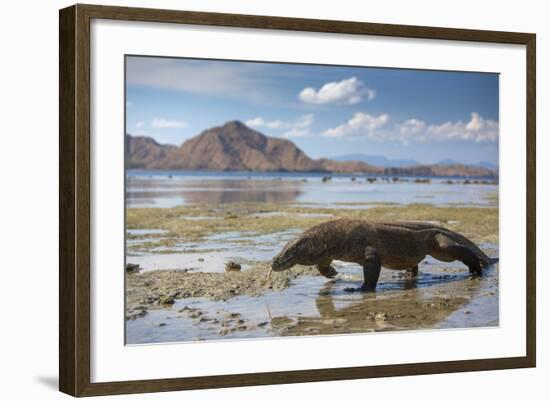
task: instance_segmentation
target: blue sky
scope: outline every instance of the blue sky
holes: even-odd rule
[[[231,120],[241,120],[251,127],[269,136],[289,138],[311,157],[331,157],[354,153],[385,156],[391,159],[415,159],[420,162],[430,163],[445,159],[468,163],[483,161],[498,163],[499,84],[497,74],[307,65],[126,56],[127,133],[151,136],[161,143],[179,144],[204,130]]]

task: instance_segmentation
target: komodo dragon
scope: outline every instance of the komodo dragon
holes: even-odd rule
[[[471,276],[480,276],[484,267],[497,262],[499,258],[490,258],[475,244],[463,236],[446,228],[427,223],[405,222],[373,222],[357,219],[340,219],[323,223],[310,228],[296,239],[287,243],[280,253],[272,259],[271,271],[283,271],[295,265],[315,265],[320,273],[327,278],[332,278],[338,273],[331,265],[332,260],[337,260],[356,263],[363,267],[364,282],[360,288],[353,290],[366,291],[375,291],[382,266],[397,270],[410,270],[415,276],[418,272],[418,264],[428,255],[445,262],[459,260],[468,267]]]

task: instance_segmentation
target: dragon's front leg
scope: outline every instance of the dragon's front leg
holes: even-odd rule
[[[359,291],[368,292],[375,292],[381,269],[381,260],[380,256],[378,252],[375,248],[368,246],[370,247],[366,247],[364,255],[364,260],[362,264],[363,270],[364,281],[361,287],[355,289],[353,288],[347,288],[344,290],[351,292]]]
[[[337,274],[337,272],[331,265],[331,260],[326,260],[316,265],[317,270],[318,269],[319,273],[325,277],[330,279],[334,278]]]

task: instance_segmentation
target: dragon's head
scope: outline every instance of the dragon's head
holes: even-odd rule
[[[281,271],[286,270],[297,264],[307,262],[310,248],[310,240],[307,238],[298,238],[298,239],[288,242],[279,254],[274,257],[271,264],[272,271]]]

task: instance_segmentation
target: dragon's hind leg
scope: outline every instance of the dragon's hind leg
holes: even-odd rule
[[[458,243],[444,234],[439,234],[435,237],[437,244],[437,248],[434,252],[433,256],[439,259],[446,260],[444,259],[458,260],[465,264],[468,268],[471,276],[474,277],[481,276],[483,262],[472,250],[465,246]],[[437,257],[441,255],[441,258]]]

